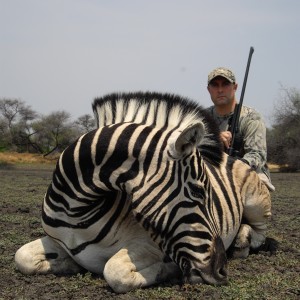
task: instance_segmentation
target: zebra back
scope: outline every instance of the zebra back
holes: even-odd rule
[[[203,159],[208,161],[215,166],[219,166],[223,157],[223,146],[219,139],[219,129],[209,114],[204,110],[202,106],[187,98],[172,94],[152,92],[134,92],[132,93],[114,93],[101,97],[95,99],[92,105],[98,128],[107,125],[126,122],[132,122],[162,128],[175,128],[199,122],[203,122],[205,129],[205,135],[199,146],[199,149]]]

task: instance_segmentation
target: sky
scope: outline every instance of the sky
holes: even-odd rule
[[[245,73],[250,46],[254,48],[243,104],[253,107],[262,114],[268,127],[272,124],[272,114],[274,106],[280,100],[282,87],[300,89],[300,23],[299,19],[300,0],[227,0],[99,0],[0,0],[0,98],[18,99],[23,101],[37,112],[43,115],[62,110],[69,112],[74,120],[85,114],[92,114],[91,104],[94,98],[115,92],[153,91],[171,93],[190,98],[205,107],[212,105],[207,89],[207,75],[213,69],[221,66],[231,68],[236,76],[239,87],[236,95],[239,100]]]

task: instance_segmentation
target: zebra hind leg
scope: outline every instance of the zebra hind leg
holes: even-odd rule
[[[19,249],[17,251],[15,255],[15,262],[18,270],[22,273],[27,275],[36,274],[47,274],[51,273],[56,274],[75,274],[83,270],[68,254],[59,244],[49,237],[47,236],[26,244]]]
[[[234,243],[232,249],[230,249],[230,255],[234,258],[245,258],[249,256],[249,253],[255,253],[259,251],[264,249],[264,245],[267,239],[266,240],[265,233],[254,230],[250,225],[246,224],[241,224],[239,231],[237,235]]]

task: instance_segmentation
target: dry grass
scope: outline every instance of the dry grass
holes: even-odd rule
[[[10,152],[0,152],[0,164],[54,164],[57,159],[57,155],[56,157],[52,156],[48,158],[47,156],[46,159],[43,155],[39,154],[24,153]]]
[[[48,157],[44,157],[43,155],[39,154],[26,153],[8,152],[0,152],[0,165],[1,163],[12,164],[28,164],[32,163],[37,164],[35,163],[44,164],[54,164],[57,160],[59,156],[59,155],[52,156]],[[279,171],[281,166],[279,165],[269,163],[268,165],[271,172],[277,172]]]
[[[269,170],[272,172],[279,172],[282,167],[287,167],[287,165],[284,165],[284,166],[276,164],[268,163]]]

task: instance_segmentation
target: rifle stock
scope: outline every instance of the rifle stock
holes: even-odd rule
[[[236,135],[238,131],[238,126],[240,115],[241,110],[243,103],[244,96],[246,87],[249,70],[252,56],[254,51],[254,47],[250,47],[250,50],[248,58],[246,70],[243,83],[240,99],[239,104],[237,104],[235,108],[231,125],[231,129],[232,139],[231,144],[227,151],[227,155],[233,156],[235,152],[234,146]]]

